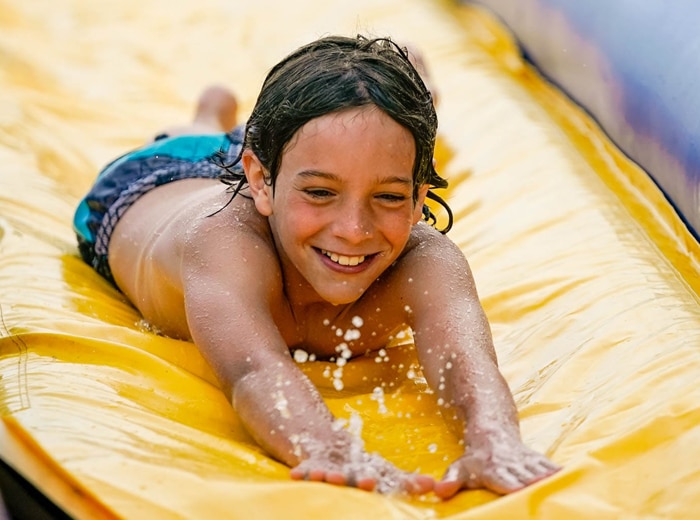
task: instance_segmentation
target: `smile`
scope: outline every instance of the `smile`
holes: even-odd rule
[[[367,256],[349,256],[341,255],[321,249],[321,253],[337,264],[344,266],[355,266],[360,264],[364,262]]]

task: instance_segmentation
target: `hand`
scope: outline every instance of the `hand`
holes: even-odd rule
[[[499,494],[506,494],[514,492],[538,481],[558,471],[561,467],[553,463],[543,455],[528,448],[518,439],[501,440],[497,442],[489,441],[475,448],[468,448],[466,454],[449,466],[441,481],[436,483],[434,489],[436,495],[443,499],[452,498],[460,489],[473,489],[484,488]]]
[[[356,487],[368,491],[375,491],[385,494],[397,492],[401,492],[413,495],[421,495],[433,490],[434,482],[432,477],[414,473],[409,473],[399,469],[377,454],[370,454],[355,444],[347,445],[337,443],[332,446],[319,447],[311,450],[308,457],[291,470],[291,477],[296,480],[305,480],[330,483],[336,485]]]

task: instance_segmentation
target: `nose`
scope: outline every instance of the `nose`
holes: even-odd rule
[[[335,235],[347,242],[352,244],[359,243],[371,237],[374,232],[374,220],[371,209],[366,205],[359,201],[348,201],[348,203],[343,205],[335,220],[333,230]]]

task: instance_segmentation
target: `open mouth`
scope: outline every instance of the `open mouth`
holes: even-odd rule
[[[327,257],[333,262],[343,266],[356,266],[363,263],[368,258],[364,255],[358,256],[352,256],[340,255],[320,248],[320,252]]]

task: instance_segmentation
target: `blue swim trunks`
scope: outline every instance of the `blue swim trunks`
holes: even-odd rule
[[[83,260],[109,281],[114,282],[108,262],[108,248],[111,235],[119,219],[138,198],[158,186],[178,180],[189,178],[217,178],[225,171],[221,165],[231,165],[239,155],[242,146],[244,127],[240,126],[229,133],[169,137],[164,136],[109,163],[99,174],[91,190],[79,204],[74,216],[73,226],[77,236],[79,250]],[[243,171],[238,163],[234,168]]]

